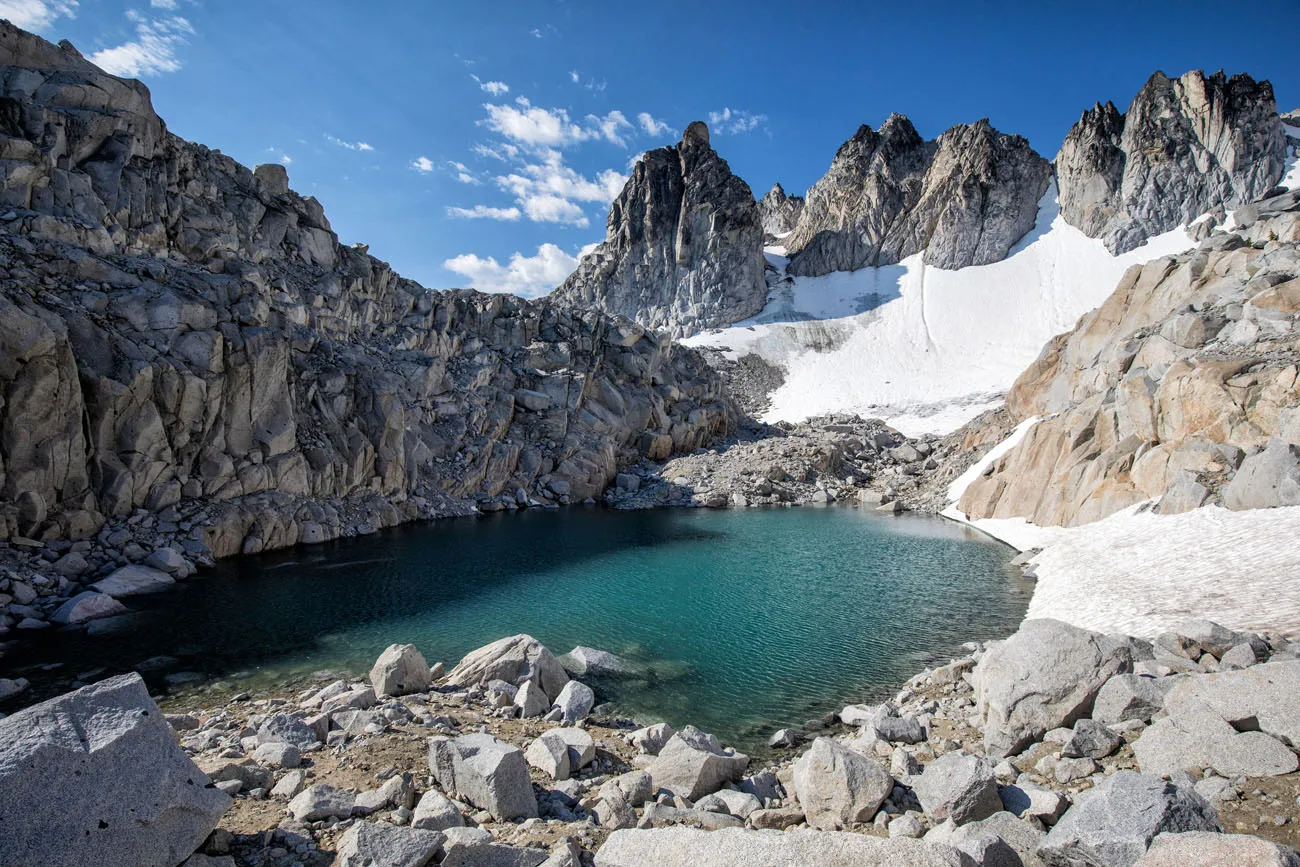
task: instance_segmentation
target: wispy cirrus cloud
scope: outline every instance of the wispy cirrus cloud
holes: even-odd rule
[[[753,131],[767,122],[766,114],[755,113],[745,110],[734,110],[725,106],[721,111],[709,111],[708,120],[709,126],[712,132],[722,134],[743,134]]]
[[[360,152],[370,152],[374,150],[372,146],[364,141],[350,142],[326,133],[325,137],[330,143],[345,149]]]
[[[134,24],[135,38],[116,46],[100,50],[90,55],[89,60],[108,73],[124,77],[139,77],[178,71],[183,65],[177,53],[195,31],[187,19],[178,15],[147,16],[137,10],[127,10],[126,17]],[[164,11],[175,6],[160,6]]]
[[[476,205],[471,208],[447,207],[446,211],[449,216],[468,219],[487,219],[503,221],[517,221],[521,215],[520,209],[514,207],[506,208],[500,208],[483,205]]]
[[[541,244],[533,257],[515,252],[504,266],[494,257],[480,257],[474,254],[463,254],[445,261],[443,267],[466,278],[470,287],[481,291],[511,293],[527,297],[536,297],[548,293],[561,283],[576,267],[581,256],[590,250],[593,245],[583,248],[577,256],[570,255],[553,243]]]
[[[471,78],[478,84],[481,90],[497,97],[502,96],[509,92],[510,88],[506,83],[499,81],[492,80],[488,81],[483,81],[479,76],[471,74]]]
[[[436,166],[432,160],[425,156],[420,156],[409,163],[411,168],[422,174],[429,174],[433,172]]]
[[[669,136],[675,136],[676,132],[670,125],[663,121],[655,118],[648,112],[640,112],[637,116],[638,123],[643,131],[648,135],[656,137]]]

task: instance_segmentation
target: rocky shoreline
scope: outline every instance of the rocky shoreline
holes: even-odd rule
[[[171,754],[159,759],[205,779],[204,800],[207,831],[161,819],[137,829],[134,864],[156,863],[149,846],[198,848],[188,866],[324,867],[329,864],[566,865],[724,864],[753,849],[749,863],[1024,865],[1296,864],[1298,844],[1300,647],[1279,636],[1235,632],[1202,620],[1151,641],[1094,633],[1051,620],[1030,620],[1008,640],[971,646],[969,655],[915,675],[889,703],[855,706],[772,737],[770,752],[751,759],[698,730],[610,717],[580,678],[618,677],[620,660],[598,650],[578,648],[558,659],[530,636],[513,636],[472,652],[449,671],[409,645],[393,645],[376,661],[368,679],[323,681],[289,694],[241,694],[214,705],[198,695],[163,701],[164,726],[137,676],[113,678],[0,721],[0,794],[33,808],[63,772],[38,758],[65,726],[86,725],[104,731],[103,744],[84,747],[81,799],[62,804],[59,820],[73,832],[102,784],[144,739],[145,726],[165,728]],[[26,866],[35,831],[51,827],[42,810],[28,809],[0,842],[0,861]],[[119,812],[142,793],[118,785]],[[77,847],[80,833],[59,833],[49,843]],[[106,717],[105,705],[145,711]],[[111,821],[101,842],[114,841]]]

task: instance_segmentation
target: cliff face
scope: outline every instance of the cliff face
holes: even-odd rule
[[[1291,192],[1237,210],[1234,232],[1209,235],[1194,251],[1132,268],[1103,306],[1084,316],[1073,331],[1055,338],[1009,392],[1006,403],[1014,421],[1042,417],[1023,440],[969,487],[958,506],[971,517],[1023,517],[1039,524],[1072,526],[1096,520],[1128,506],[1154,498],[1160,513],[1180,512],[1211,502],[1238,509],[1300,504],[1300,193]]]
[[[757,202],[761,217],[762,225],[766,236],[774,239],[783,237],[795,229],[805,203],[804,197],[787,195],[781,185],[777,183]]]
[[[933,142],[924,141],[907,118],[895,113],[877,132],[865,124],[839,149],[826,175],[808,190],[804,208],[786,245],[792,256],[787,272],[805,277],[892,263],[922,251],[926,264],[951,269],[999,261],[1034,224],[1038,201],[1047,190],[1052,166],[1032,150],[1023,138],[1001,134],[985,121],[951,128]]]
[[[154,112],[145,86],[103,74],[65,43],[61,48],[0,22],[0,538],[76,539],[95,532],[107,517],[203,506],[189,536],[217,556],[344,535],[424,515],[590,497],[610,483],[620,462],[697,447],[731,427],[735,416],[718,378],[697,355],[606,313],[468,292],[429,292],[357,247],[340,246],[318,202],[292,192],[282,166],[260,166],[254,173],[219,153],[172,136]]]
[[[1218,207],[1234,208],[1258,199],[1279,182],[1284,170],[1286,143],[1270,83],[1242,74],[1228,78],[1221,72],[1209,77],[1196,70],[1173,80],[1156,71],[1139,92],[1124,115],[1110,102],[1087,111],[1069,132],[1056,159],[1063,218],[1092,237],[1103,238],[1111,252],[1122,253],[1139,246],[1145,239],[1188,223]]]
[[[759,209],[747,184],[731,172],[726,162],[710,147],[707,127],[700,121],[688,126],[679,145],[648,152],[634,167],[631,178],[611,206],[605,241],[586,257],[554,295],[557,300],[585,308],[594,308],[617,314],[673,336],[686,336],[706,328],[724,326],[757,313],[765,304],[767,292],[762,251],[763,227]]]

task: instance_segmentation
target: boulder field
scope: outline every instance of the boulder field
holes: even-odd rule
[[[1152,641],[1091,633],[1057,621],[1032,619],[1006,641],[970,645],[969,655],[916,675],[887,703],[857,705],[772,735],[770,747],[747,756],[692,726],[639,725],[586,698],[592,691],[568,672],[598,658],[611,678],[627,668],[615,655],[584,646],[558,658],[530,635],[511,636],[474,651],[449,670],[410,645],[393,644],[379,656],[367,679],[311,683],[293,695],[238,695],[220,702],[200,691],[158,709],[136,675],[109,679],[0,720],[0,862],[17,867],[86,864],[293,867],[412,865],[610,865],[950,865],[954,867],[1299,864],[1294,847],[1300,728],[1300,648],[1279,636],[1235,632],[1208,621],[1193,621]]]

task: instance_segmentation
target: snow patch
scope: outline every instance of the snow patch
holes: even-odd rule
[[[850,412],[879,417],[908,435],[949,432],[994,405],[1052,336],[1072,328],[1079,317],[1108,298],[1127,267],[1191,248],[1193,242],[1182,228],[1151,239],[1144,246],[1120,256],[1112,256],[1100,240],[1089,238],[1060,217],[1054,185],[1039,203],[1037,224],[1003,262],[948,271],[924,265],[919,254],[893,265],[779,282],[761,314],[726,329],[693,336],[685,344],[722,350],[732,360],[751,353],[786,370],[786,383],[774,393],[764,421],[797,421],[826,412]],[[784,267],[775,248],[764,250],[777,269]]]
[[[1211,505],[1176,515],[1157,515],[1142,503],[1088,525],[1072,528],[1035,526],[1022,519],[987,519],[967,523],[1020,549],[1044,548],[1032,561],[1038,581],[1025,618],[1055,618],[1095,631],[1116,632],[1150,638],[1189,619],[1206,618],[1238,630],[1274,630],[1292,635],[1300,633],[1300,562],[1300,545],[1278,544],[1278,540],[1300,538],[1300,507],[1234,511]]]

